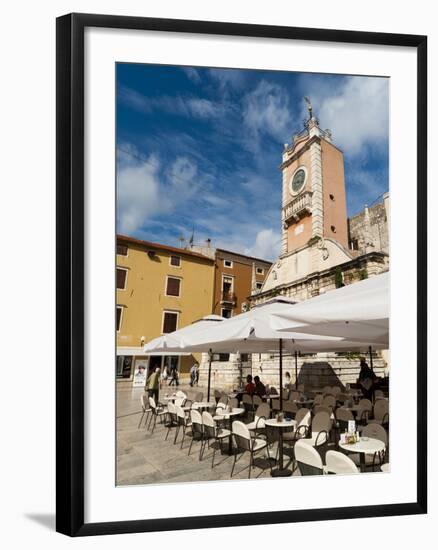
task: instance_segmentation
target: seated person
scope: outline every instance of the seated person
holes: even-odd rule
[[[252,380],[252,376],[250,375],[248,375],[246,379],[247,384],[245,385],[244,392],[250,395],[253,395],[255,390],[255,385]]]
[[[264,384],[261,381],[258,375],[254,377],[255,389],[255,394],[260,395],[258,396],[263,397],[265,394],[266,396],[266,388]]]

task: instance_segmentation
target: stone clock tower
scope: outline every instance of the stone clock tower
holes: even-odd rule
[[[344,160],[342,151],[333,143],[330,131],[321,129],[318,120],[313,114],[310,101],[306,98],[309,114],[303,131],[293,137],[291,145],[285,144],[280,168],[282,173],[282,206],[281,213],[282,235],[280,256],[272,267],[256,300],[260,301],[279,292],[292,298],[305,299],[318,294],[322,287],[321,274],[328,273],[337,266],[348,263],[354,256],[349,248],[349,241],[344,174]]]
[[[343,154],[333,143],[330,132],[321,130],[317,119],[313,116],[311,104],[307,99],[309,116],[302,133],[294,136],[292,145],[285,145],[281,166],[282,174],[282,256],[305,246],[310,242],[327,238],[333,239],[348,249],[348,237]]]

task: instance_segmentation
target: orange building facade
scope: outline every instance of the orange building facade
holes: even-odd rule
[[[215,256],[215,273],[213,313],[228,318],[238,314],[249,309],[249,297],[262,289],[265,278],[271,266],[271,262],[221,249],[216,249]]]

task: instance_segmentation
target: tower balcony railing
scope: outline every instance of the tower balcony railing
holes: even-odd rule
[[[283,207],[283,220],[286,225],[296,222],[303,216],[312,212],[312,192],[306,191],[293,199]]]
[[[221,303],[224,304],[230,304],[235,305],[237,301],[237,297],[236,296],[233,292],[229,291],[222,291],[221,294]]]

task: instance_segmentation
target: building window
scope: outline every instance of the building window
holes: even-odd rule
[[[133,356],[118,356],[117,359],[117,367],[116,374],[117,378],[123,378],[128,379],[131,377],[132,357]]]
[[[180,267],[181,265],[181,257],[179,256],[170,256],[170,265],[174,267]]]
[[[116,311],[116,331],[119,332],[121,328],[122,319],[123,311],[123,307],[121,306],[117,306]]]
[[[118,267],[117,270],[117,289],[121,290],[125,290],[126,289],[127,275],[127,270]]]
[[[180,295],[181,279],[173,277],[167,277],[166,286],[166,295],[168,296],[172,296],[179,297]]]
[[[261,290],[263,286],[263,283],[259,282],[256,282],[256,288],[257,290]]]
[[[245,353],[241,354],[240,355],[240,359],[242,363],[247,363],[249,359],[249,354]]]
[[[358,239],[351,239],[350,244],[351,251],[352,250],[359,250],[358,241]]]
[[[230,360],[229,359],[230,354],[228,353],[221,353],[219,354],[215,354],[215,360],[222,362],[226,362]]]
[[[224,295],[227,294],[231,294],[233,291],[233,277],[231,277],[223,275],[222,278],[222,291]]]
[[[232,314],[232,310],[229,308],[221,308],[221,316],[224,318],[231,318]]]
[[[173,332],[177,329],[178,321],[178,312],[167,311],[163,311],[163,322],[162,333],[165,334],[172,332]]]
[[[223,260],[224,267],[231,268],[233,267],[233,262],[230,260]]]
[[[126,256],[128,255],[128,249],[127,245],[119,244],[117,244],[117,255]]]
[[[256,268],[256,273],[260,275],[264,275],[264,269],[259,267]]]

